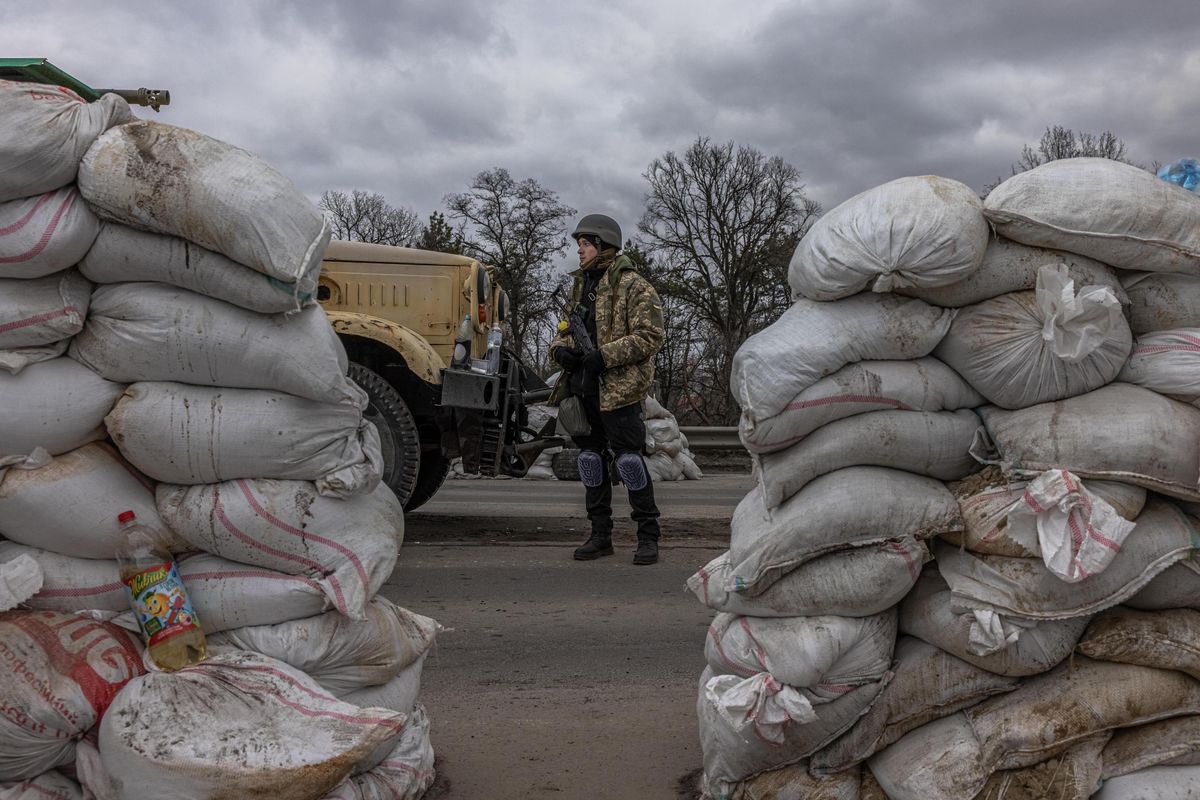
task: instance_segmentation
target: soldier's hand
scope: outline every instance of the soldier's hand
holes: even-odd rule
[[[594,375],[599,375],[605,370],[606,366],[604,362],[603,357],[599,349],[595,349],[582,358],[582,365],[587,372]]]
[[[583,355],[577,348],[558,347],[553,352],[553,360],[566,370],[573,370],[578,369],[583,360]]]

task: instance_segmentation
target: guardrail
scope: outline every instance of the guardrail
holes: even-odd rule
[[[689,449],[743,449],[738,436],[738,430],[737,426],[724,427],[691,426],[679,428],[688,441]]]

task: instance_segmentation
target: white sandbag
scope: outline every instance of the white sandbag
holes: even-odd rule
[[[32,560],[41,575],[40,586],[24,603],[24,607],[34,610],[73,613],[92,611],[122,613],[130,609],[130,599],[126,586],[121,582],[117,562],[113,560],[77,558],[9,541],[0,541],[0,566],[25,558]]]
[[[928,355],[949,329],[954,313],[916,300],[892,295],[864,294],[833,303],[820,303],[803,299],[797,301],[772,325],[747,339],[736,352],[731,369],[731,390],[743,413],[754,423],[779,414],[802,391],[850,363],[872,359],[908,360]]]
[[[1147,389],[1117,382],[1084,395],[1010,412],[990,405],[979,409],[1001,467],[1027,475],[1053,469],[1065,469],[1084,479],[1096,478],[1130,483],[1181,499],[1200,500],[1200,409],[1164,397]],[[986,458],[982,445],[976,452]]]
[[[1146,271],[1200,274],[1200,197],[1160,179],[1141,168],[1104,158],[1072,158],[1052,161],[1009,178],[991,191],[984,203],[984,214],[1002,236],[1030,245],[1060,249],[1087,256],[1117,267]]]
[[[84,795],[79,784],[56,771],[52,770],[36,777],[18,782],[0,781],[0,800],[84,800]]]
[[[29,366],[14,376],[0,370],[0,456],[31,453],[36,447],[42,447],[52,455],[65,453],[106,436],[102,421],[124,391],[125,385],[108,381],[69,358],[59,358]]]
[[[1103,771],[1102,775],[1105,780],[1161,764],[1165,764],[1196,757],[1200,752],[1200,714],[1173,717],[1148,724],[1116,731],[1102,752]]]
[[[1093,795],[1094,800],[1200,800],[1200,766],[1156,766],[1105,781],[1099,792]]]
[[[1011,691],[1017,684],[1016,678],[997,675],[970,664],[916,638],[902,636],[896,644],[894,674],[872,707],[853,728],[830,745],[815,754],[809,764],[813,774],[830,774],[848,769],[901,738],[905,734],[930,722],[974,705],[987,697]]]
[[[38,563],[27,555],[18,553],[14,556],[6,556],[0,553],[0,611],[8,611],[26,602],[41,589],[44,581],[44,575]],[[24,547],[0,539],[0,549],[9,546]]]
[[[1200,609],[1200,564],[1194,556],[1176,563],[1158,575],[1134,596],[1124,601],[1124,604],[1132,608],[1149,611],[1176,608],[1189,608]]]
[[[825,616],[817,617],[761,618],[719,613],[709,627],[705,647],[705,657],[714,675],[736,675],[746,679],[765,672],[777,681],[802,690],[801,695],[813,706],[839,698],[859,686],[880,681],[888,671],[896,638],[896,614],[894,608],[876,615],[859,618]]]
[[[792,497],[818,476],[851,466],[879,466],[925,475],[945,481],[960,479],[978,470],[980,465],[969,453],[981,421],[972,410],[962,409],[956,411],[930,412],[906,411],[879,411],[854,416],[827,424],[787,449],[759,456],[757,469],[764,505],[772,510]]]
[[[962,800],[975,797],[985,784],[992,770],[982,764],[982,745],[964,714],[960,712],[933,721],[908,733],[890,746],[874,754],[868,762],[871,774],[875,777],[889,800]]]
[[[643,401],[643,417],[645,420],[664,419],[674,419],[674,416],[662,406],[654,397],[648,396]]]
[[[703,472],[695,461],[693,455],[685,448],[675,459],[681,470],[684,480],[699,480],[703,479]]]
[[[40,347],[16,348],[0,350],[0,369],[16,374],[29,365],[57,358],[65,354],[69,343],[68,338],[58,342]]]
[[[345,497],[375,489],[383,472],[378,429],[361,415],[367,396],[356,387],[362,403],[324,404],[265,390],[208,388],[171,383],[144,382],[131,385],[104,421],[108,431],[126,458],[148,475],[162,482],[191,485],[216,483],[241,478],[266,478],[315,481],[319,495]]]
[[[908,286],[943,286],[958,282],[978,268],[987,244],[989,230],[977,193],[959,181],[928,175],[896,179],[854,196],[820,217],[798,244],[789,266],[789,282],[793,296],[828,301],[848,297],[867,288],[881,293]]]
[[[126,101],[115,94],[106,94],[91,104],[67,88],[26,82],[0,81],[0,186],[0,202],[39,194],[73,183],[79,163],[87,149],[104,130],[134,118]]]
[[[368,603],[393,570],[403,534],[403,510],[389,487],[380,483],[374,491],[343,500],[320,497],[311,481],[239,480],[217,484],[194,486],[158,485],[155,495],[160,516],[179,536],[198,549],[232,560],[290,574],[309,576],[321,586],[336,609],[351,619],[364,620]]]
[[[1149,612],[1120,608],[1107,611],[1093,618],[1078,645],[1079,651],[1094,659],[1135,664],[1157,668],[1178,670],[1200,679],[1200,611],[1189,609],[1177,609]]]
[[[0,479],[0,535],[20,543],[79,558],[113,559],[123,538],[116,518],[122,511],[133,510],[140,522],[164,529],[154,504],[153,486],[106,443],[93,442],[73,451],[51,458],[31,459],[21,466],[8,469]]]
[[[659,452],[644,457],[650,477],[655,482],[684,480],[683,467],[671,457],[665,453]]]
[[[1028,246],[994,235],[989,241],[982,262],[978,268],[956,283],[941,287],[908,287],[897,289],[897,293],[923,300],[934,305],[949,308],[958,308],[976,304],[1001,295],[1035,289],[1039,267],[1048,264],[1067,264],[1070,278],[1077,287],[1100,286],[1110,288],[1123,307],[1129,305],[1130,300],[1115,272],[1109,267],[1101,262],[1068,252]]]
[[[0,613],[0,691],[5,713],[0,714],[0,781],[18,781],[35,777],[74,760],[75,743],[104,715],[114,697],[128,681],[143,673],[141,648],[136,635],[109,624],[80,617],[49,612],[11,611]]]
[[[869,709],[887,680],[859,687],[837,699],[814,707],[815,719],[803,722],[775,714],[777,705],[769,702],[748,710],[726,705],[730,695],[743,689],[737,676],[714,676],[707,667],[701,678],[697,704],[704,771],[710,795],[714,798],[732,797],[733,785],[762,772],[795,763],[811,755],[849,729]],[[771,687],[769,676],[763,675],[747,680],[760,682],[765,693],[796,694],[796,690],[776,683]],[[777,741],[764,737],[764,729],[777,735]]]
[[[114,223],[104,223],[91,249],[79,264],[80,271],[93,282],[101,284],[153,281],[167,284],[224,301],[252,311],[269,314],[292,311],[313,302],[316,285],[316,274],[303,277],[292,285],[251,269],[184,239],[145,232]]]
[[[335,611],[304,619],[268,626],[259,626],[227,630],[208,638],[209,651],[220,652],[225,648],[250,650],[284,662],[309,675],[328,691],[339,697],[364,687],[385,684],[429,651],[440,627],[435,620],[409,611],[378,595],[368,604],[364,621],[354,621]]]
[[[1128,272],[1123,274],[1122,280],[1130,298],[1131,330],[1136,335],[1163,330],[1200,327],[1200,276],[1165,273],[1139,272]]]
[[[1145,388],[1195,406],[1200,405],[1200,328],[1180,328],[1143,334],[1137,338],[1128,361],[1120,373],[1118,380]]]
[[[77,264],[85,255],[97,236],[100,222],[81,197],[76,187],[69,186],[37,196],[0,203],[0,279],[34,279],[67,269]]]
[[[434,768],[434,752],[430,741],[428,716],[423,706],[418,706],[408,718],[403,731],[395,745],[383,760],[369,770],[350,776],[321,800],[419,800],[437,777]]]
[[[242,564],[205,553],[181,554],[178,558],[179,569],[197,617],[206,633],[210,633],[256,626],[272,625],[315,616],[331,609],[331,604],[319,585],[310,578]]]
[[[973,665],[1000,675],[1023,676],[1038,674],[1049,670],[1071,654],[1089,620],[1087,616],[1058,620],[1047,620],[1025,626],[1015,641],[1006,643],[1003,648],[985,653],[972,645],[971,628],[976,622],[974,615],[958,613],[953,609],[950,589],[933,565],[926,568],[916,586],[899,607],[899,629],[902,633],[919,638]]]
[[[802,761],[792,765],[761,773],[732,787],[726,797],[715,793],[702,774],[701,787],[702,797],[732,800],[863,800],[862,789],[862,776],[858,769],[850,769],[838,774],[818,777],[809,774],[808,762]]]
[[[983,404],[983,398],[949,367],[931,356],[911,361],[863,361],[848,365],[801,392],[777,415],[756,422],[743,414],[738,434],[745,448],[753,453],[768,453],[791,446],[821,427],[837,420],[864,413],[883,410],[936,411],[973,408]]]
[[[416,661],[400,670],[392,679],[382,684],[362,687],[339,695],[345,702],[362,707],[382,707],[408,714],[415,707],[420,691],[424,663],[429,652],[420,655]]]
[[[314,276],[332,233],[328,221],[292,182],[256,155],[188,129],[143,119],[112,129],[98,138],[81,160],[78,181],[81,192],[100,217],[146,231],[180,237],[291,285]]]
[[[323,403],[356,403],[360,395],[346,376],[347,355],[322,308],[314,306],[293,314],[262,315],[186,290],[155,283],[134,283],[103,286],[94,291],[89,317],[82,332],[73,341],[69,355],[109,379],[128,383],[138,381],[170,381],[197,385],[278,391]]]
[[[942,538],[977,553],[1021,557],[1040,557],[1041,549],[1036,538],[1019,540],[1010,535],[1008,529],[1008,516],[1021,506],[1026,506],[1025,493],[1031,481],[1007,479],[997,467],[989,467],[981,472],[951,486],[961,508],[964,522],[964,531],[944,534]],[[1081,483],[1086,491],[1110,506],[1125,520],[1134,520],[1144,507],[1147,495],[1145,488],[1112,481],[1089,480]]]
[[[773,512],[770,521],[763,518],[762,490],[756,486],[736,507],[731,522],[730,560],[733,566],[724,589],[748,595],[758,595],[785,574],[804,563],[838,550],[882,543],[890,539],[911,536],[922,539],[961,528],[962,522],[957,503],[941,481],[900,471],[874,467],[852,467],[817,478]]]
[[[92,285],[75,269],[65,272],[31,280],[0,279],[0,348],[13,349],[50,345],[72,337],[83,328],[92,292]]]
[[[1132,336],[1118,300],[1107,287],[1084,287],[1077,294],[1064,264],[1041,268],[1036,290],[1003,295],[959,311],[949,331],[933,353],[955,370],[989,401],[1004,408],[1022,408],[1089,392],[1115,380],[1132,348]]]
[[[175,800],[206,800],[217,796],[244,797],[255,794],[278,798],[318,798],[349,776],[379,748],[401,735],[407,716],[383,709],[361,709],[334,699],[310,678],[281,662],[248,652],[217,656],[173,673],[153,672],[130,682],[115,700],[100,725],[99,750],[121,800],[145,797],[146,786],[166,787]]]
[[[687,586],[703,604],[714,610],[757,617],[827,616],[864,617],[880,613],[899,603],[915,584],[923,564],[931,558],[924,543],[911,535],[881,543],[834,552],[807,562],[787,573],[755,597],[727,590],[733,566],[728,551],[714,559],[688,579]]]

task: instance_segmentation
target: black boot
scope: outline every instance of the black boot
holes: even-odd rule
[[[614,554],[611,537],[611,531],[594,531],[585,543],[574,551],[574,560],[593,560],[605,556],[609,556]]]
[[[633,558],[633,564],[638,565],[648,565],[657,563],[659,550],[657,537],[644,536],[639,534],[638,539],[638,545]]]

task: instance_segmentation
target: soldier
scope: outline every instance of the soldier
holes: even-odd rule
[[[646,436],[642,405],[654,377],[653,357],[661,346],[664,333],[662,304],[654,288],[636,270],[630,259],[619,251],[622,239],[618,223],[607,215],[591,214],[582,218],[571,237],[577,242],[580,269],[573,273],[574,281],[568,313],[583,323],[595,348],[587,352],[566,329],[550,343],[551,356],[564,370],[548,404],[556,405],[573,396],[584,410],[590,433],[571,435],[581,451],[577,461],[592,531],[587,541],[573,552],[575,560],[590,560],[612,554],[612,469],[626,486],[638,540],[633,564],[653,564],[658,560],[659,518],[652,482],[642,454]]]

